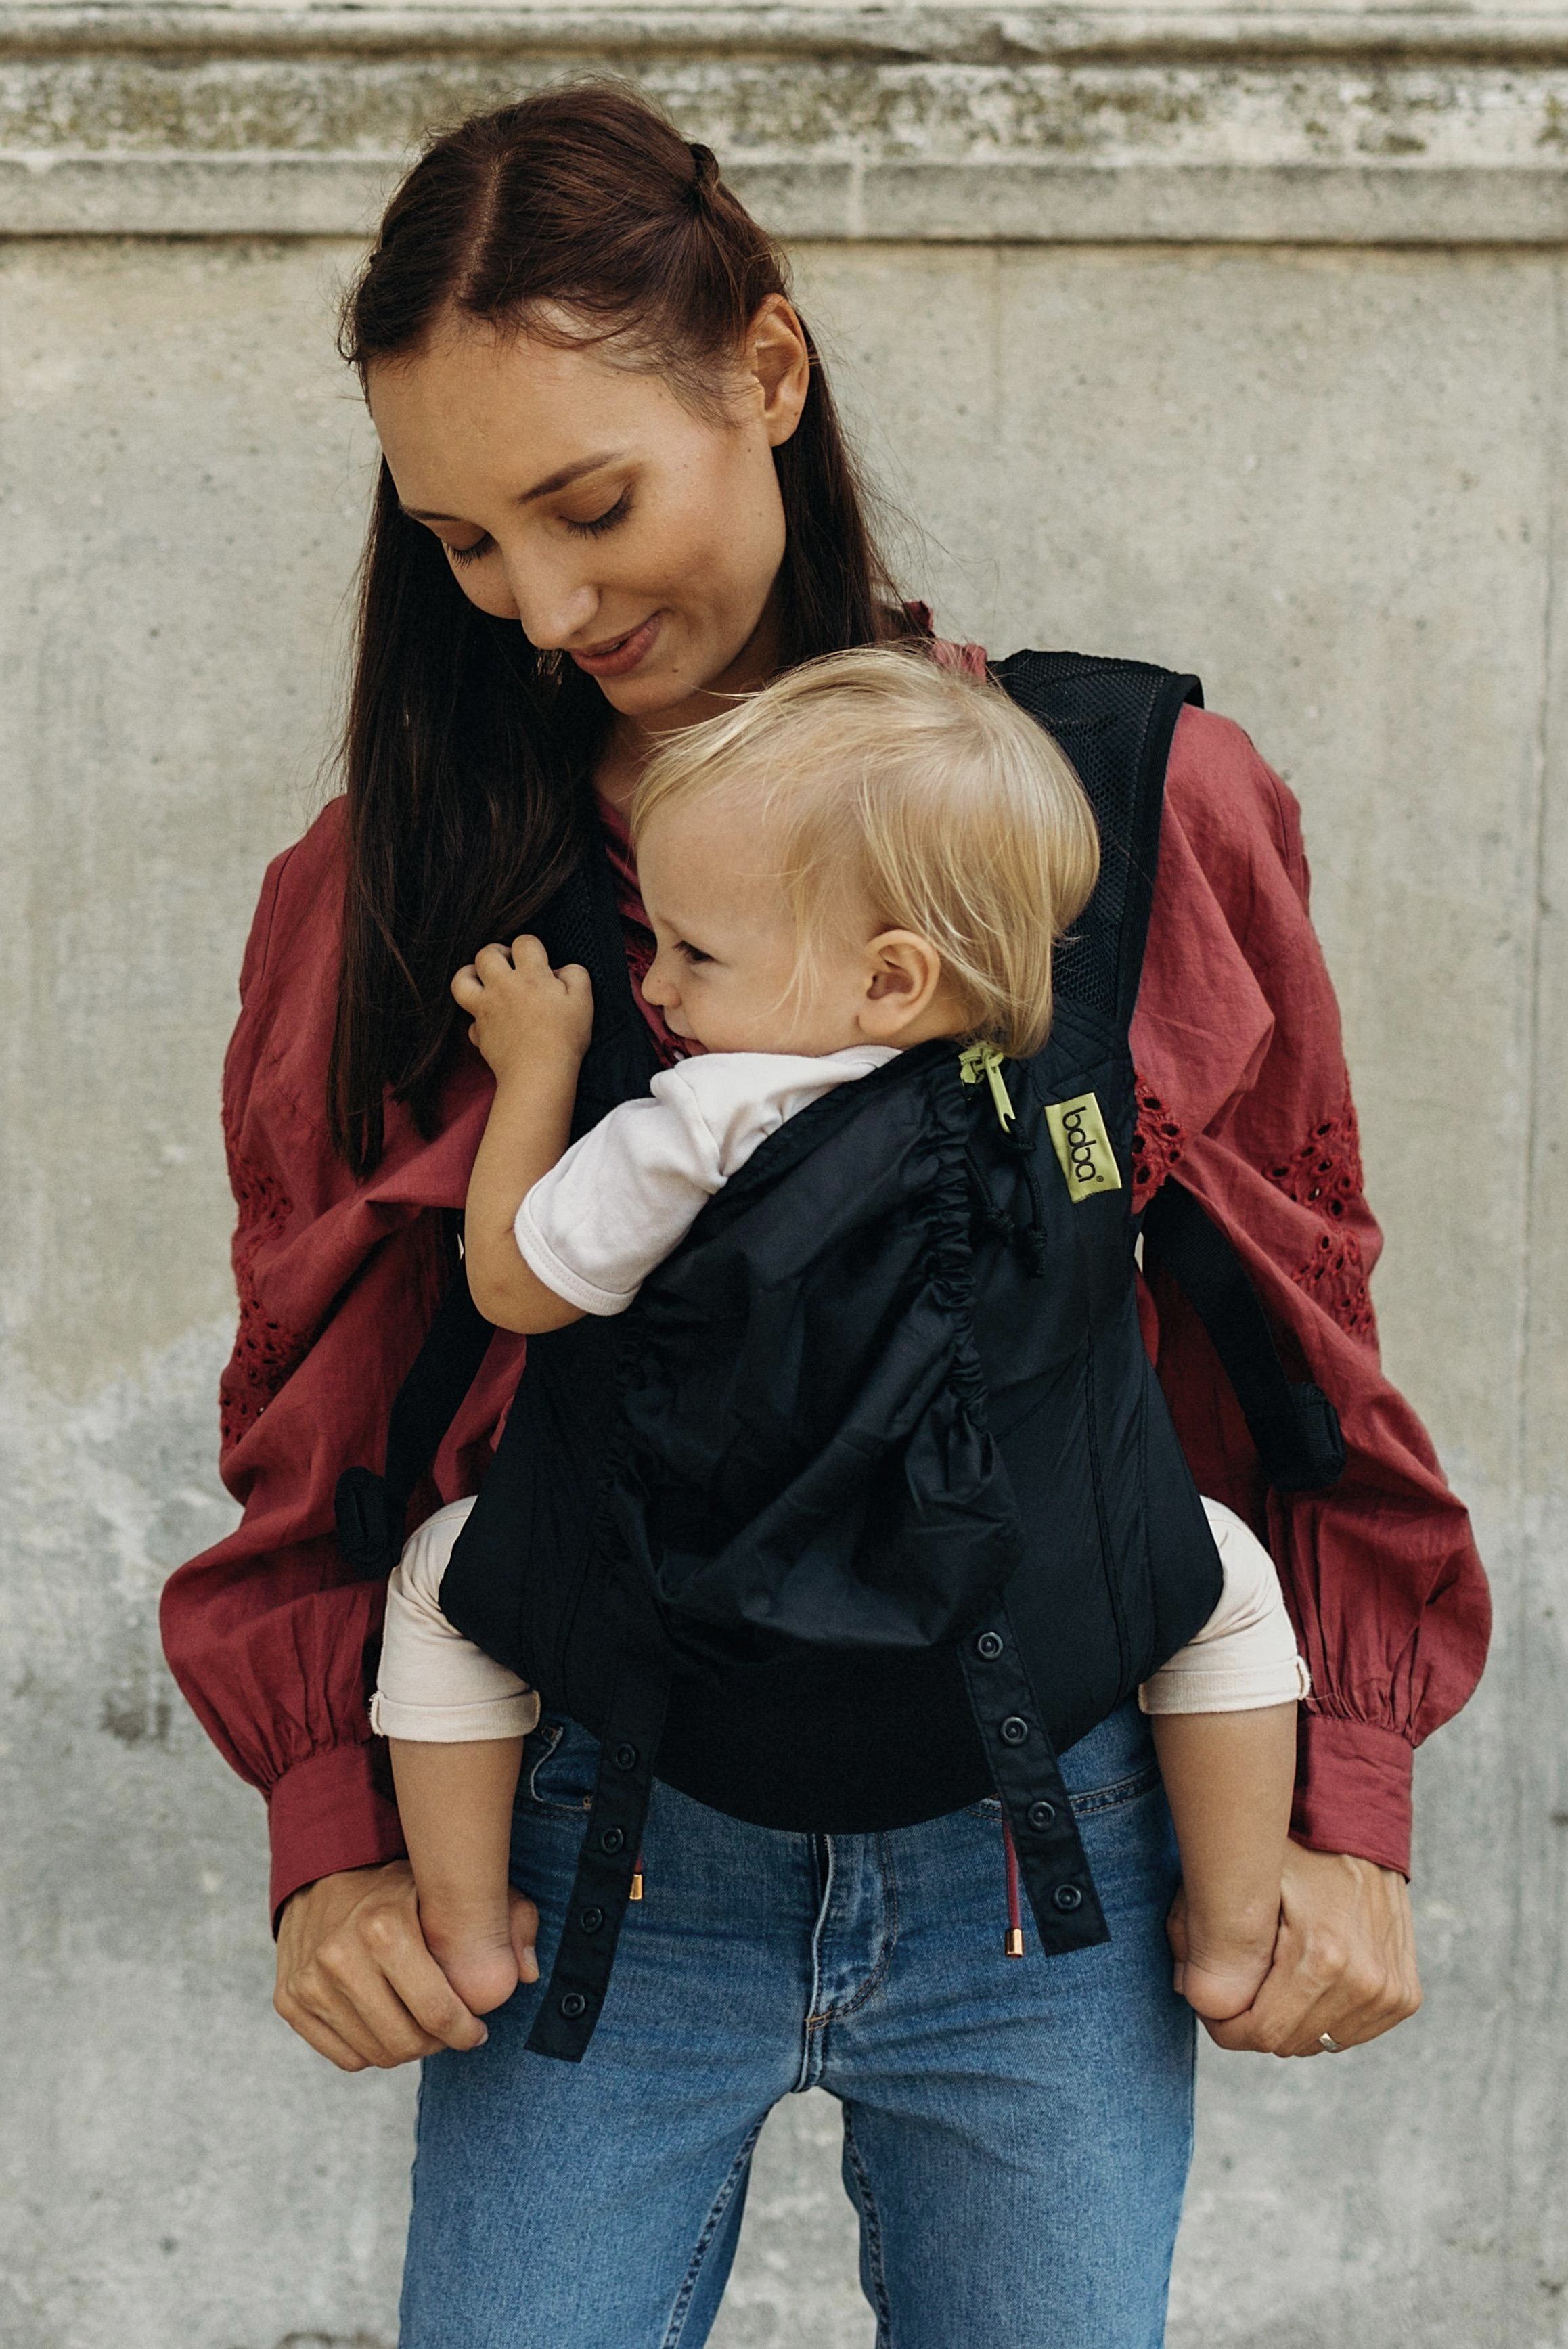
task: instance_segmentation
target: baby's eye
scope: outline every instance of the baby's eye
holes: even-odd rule
[[[676,943],[676,951],[691,966],[706,964],[713,959],[708,954],[686,941],[683,940]]]

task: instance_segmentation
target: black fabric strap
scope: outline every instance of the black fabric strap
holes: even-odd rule
[[[1080,1002],[1109,1017],[1126,1034],[1138,998],[1158,863],[1165,778],[1174,730],[1182,708],[1203,700],[1199,679],[1147,664],[1057,651],[1023,650],[993,666],[992,675],[1019,707],[1050,732],[1073,762],[1094,812],[1101,843],[1100,869],[1093,896],[1056,956],[1059,999]]]
[[[1311,1381],[1291,1382],[1281,1361],[1262,1302],[1233,1246],[1189,1190],[1170,1178],[1154,1195],[1143,1216],[1143,1234],[1155,1264],[1175,1280],[1200,1317],[1230,1381],[1269,1482],[1281,1493],[1323,1489],[1337,1482],[1346,1465],[1346,1448],[1336,1408],[1320,1388]]]
[[[1043,1951],[1049,1956],[1097,1945],[1110,1940],[1065,1783],[1023,1661],[1022,1651],[1005,1607],[999,1607],[987,1620],[965,1635],[958,1651],[972,1711],[1013,1837],[1022,1879],[1035,1916]]]
[[[395,1401],[389,1421],[384,1478],[396,1506],[405,1510],[421,1476],[426,1473],[485,1358],[494,1330],[474,1303],[463,1265],[459,1259],[427,1338]]]
[[[459,1263],[434,1321],[394,1402],[389,1421],[384,1472],[353,1465],[340,1476],[335,1496],[339,1544],[349,1562],[365,1574],[389,1574],[402,1548],[407,1506],[485,1358],[493,1329],[475,1309]],[[594,988],[594,1036],[580,1072],[572,1130],[575,1139],[619,1102],[643,1091],[656,1063],[651,1035],[633,996],[608,857],[593,847],[536,917],[534,926],[553,965],[575,961],[588,967]],[[451,1210],[455,1258],[461,1216]]]
[[[637,1862],[652,1786],[653,1766],[663,1728],[669,1687],[668,1670],[658,1661],[625,1651],[618,1661],[608,1716],[602,1736],[598,1776],[563,1928],[554,1963],[526,2044],[531,2051],[571,2063],[582,2061],[599,2019]]]
[[[338,1539],[348,1561],[366,1573],[389,1573],[401,1552],[407,1506],[421,1477],[427,1473],[487,1353],[494,1330],[474,1305],[461,1262],[458,1260],[432,1324],[394,1402],[388,1426],[384,1474],[379,1475],[362,1466],[352,1466],[340,1475],[335,1495]]]
[[[1128,878],[1118,949],[1116,1016],[1124,1032],[1130,1029],[1140,989],[1155,886],[1162,819],[1165,780],[1176,723],[1184,706],[1202,704],[1200,681],[1191,675],[1172,674],[1163,678],[1152,694],[1138,757],[1130,838],[1128,843]]]

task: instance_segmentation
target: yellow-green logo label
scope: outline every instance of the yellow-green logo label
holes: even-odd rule
[[[1070,1193],[1075,1200],[1121,1188],[1120,1177],[1096,1094],[1092,1092],[1046,1107],[1045,1113],[1055,1149]]]

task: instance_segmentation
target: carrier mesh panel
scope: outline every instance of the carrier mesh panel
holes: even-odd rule
[[[993,666],[993,674],[1016,703],[1053,735],[1072,762],[1095,812],[1101,840],[1101,867],[1095,895],[1056,957],[1056,983],[1062,995],[1114,1019],[1130,1019],[1137,991],[1158,849],[1161,782],[1174,717],[1183,700],[1200,698],[1196,682],[1150,665],[1068,653],[1023,650]]]

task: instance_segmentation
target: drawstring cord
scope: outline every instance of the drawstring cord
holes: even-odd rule
[[[1005,1942],[1005,1955],[1010,1959],[1022,1958],[1026,1952],[1022,1923],[1018,1862],[1010,1824],[1005,1811],[1001,1821],[1006,1870],[1008,1921]]]
[[[1005,1238],[1018,1247],[1029,1273],[1037,1278],[1046,1275],[1047,1220],[1044,1195],[1035,1161],[1035,1137],[1020,1124],[1003,1074],[1004,1056],[993,1043],[975,1043],[960,1054],[960,1075],[966,1086],[987,1082],[1002,1140],[1013,1153],[1020,1167],[1029,1202],[1028,1223],[1019,1223],[996,1206],[972,1137],[966,1153],[972,1190],[986,1226],[995,1237]]]
[[[644,1898],[644,1866],[642,1851],[639,1847],[628,1895],[629,1902],[640,1902]]]

